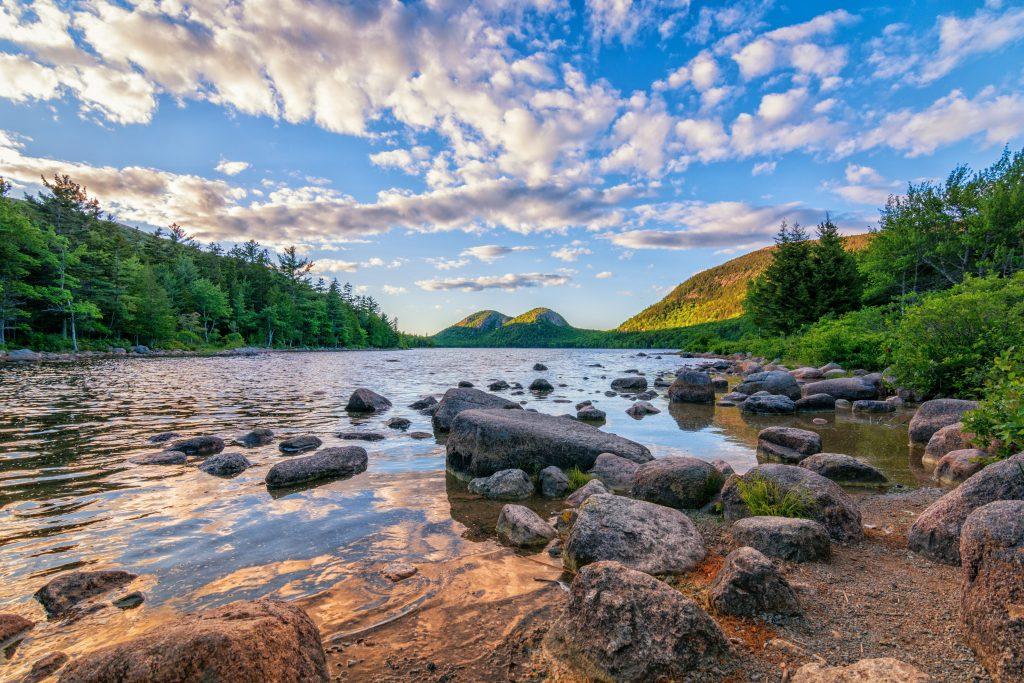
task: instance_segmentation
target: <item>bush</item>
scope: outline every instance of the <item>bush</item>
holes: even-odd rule
[[[185,349],[192,350],[200,348],[204,343],[203,338],[195,332],[188,330],[181,330],[176,335],[176,341]]]
[[[231,332],[221,340],[221,344],[228,349],[234,349],[239,348],[245,345],[245,339],[237,332]]]
[[[974,441],[976,445],[991,452],[998,458],[1006,458],[1024,449],[1024,350],[1010,349],[1007,353],[997,358],[985,386],[984,394],[978,409],[966,414],[963,420],[966,430],[975,434]]]
[[[783,492],[777,483],[769,479],[757,475],[744,478],[738,478],[737,483],[740,497],[754,516],[776,516],[796,518],[809,518],[813,503],[809,493],[802,489],[796,488]]]
[[[573,492],[580,488],[594,478],[593,476],[582,471],[577,465],[565,471],[568,479],[568,492]]]
[[[996,357],[1010,347],[1024,348],[1024,272],[1010,278],[991,277],[970,279],[948,290],[925,295],[918,305],[908,307],[896,331],[893,355],[893,371],[901,384],[919,391],[928,396],[977,397]]]
[[[830,362],[835,362],[847,367],[879,370],[887,366],[891,360],[893,315],[889,307],[871,307],[836,317],[826,317],[809,326],[789,341],[783,356],[802,365],[820,366]]]

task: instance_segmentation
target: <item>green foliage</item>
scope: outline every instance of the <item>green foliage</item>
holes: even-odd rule
[[[1019,347],[1011,349],[996,359],[986,382],[979,408],[966,414],[963,419],[966,430],[975,435],[974,441],[978,446],[991,452],[998,458],[1005,458],[1024,450],[1024,350]]]
[[[584,472],[577,466],[574,466],[565,471],[565,473],[568,479],[568,492],[570,493],[577,490],[585,485],[594,478],[593,476]]]
[[[312,263],[290,247],[275,259],[268,250],[251,240],[226,252],[217,244],[202,246],[175,224],[152,235],[115,223],[81,185],[66,176],[55,176],[52,181],[44,179],[45,191],[22,201],[6,197],[9,186],[0,179],[0,346],[28,346],[45,350],[87,349],[141,342],[152,347],[190,348],[247,344],[286,347],[389,347],[427,344],[425,339],[398,333],[397,320],[387,318],[373,297],[353,295],[351,286],[311,280]]]
[[[1010,347],[1024,347],[1024,271],[1011,278],[992,276],[984,278],[970,278],[948,290],[924,295],[918,304],[906,307],[895,333],[897,340],[893,354],[893,369],[901,384],[918,390],[929,396],[950,396],[969,397],[978,395],[995,358]]]
[[[813,508],[813,500],[809,492],[800,488],[792,488],[784,492],[775,481],[760,476],[753,475],[737,479],[740,498],[754,516],[777,516],[795,518],[808,518]]]
[[[785,340],[784,348],[780,349],[774,357],[782,357],[803,365],[820,366],[833,361],[850,368],[882,369],[889,364],[894,341],[892,331],[896,316],[890,307],[869,307],[836,317],[827,316]]]

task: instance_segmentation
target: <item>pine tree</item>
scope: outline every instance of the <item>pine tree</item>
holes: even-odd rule
[[[762,275],[750,284],[745,304],[746,311],[757,326],[769,332],[787,334],[797,329],[802,325],[815,319],[816,310],[812,294],[812,276],[811,247],[805,230],[796,222],[791,228],[784,220],[775,239],[776,247],[772,254],[772,261]]]
[[[826,213],[826,220],[817,227],[817,240],[812,249],[813,286],[812,293],[815,303],[814,320],[829,314],[841,314],[857,309],[861,304],[863,286],[862,279],[855,258],[844,248],[844,241],[836,226]]]

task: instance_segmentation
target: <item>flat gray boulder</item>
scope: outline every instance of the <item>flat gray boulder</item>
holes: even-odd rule
[[[796,407],[794,401],[783,395],[752,395],[740,404],[740,410],[747,413],[760,414],[792,414],[796,412]]]
[[[214,436],[198,436],[175,441],[168,450],[177,451],[184,453],[189,456],[206,456],[221,452],[226,447],[222,438]]]
[[[883,485],[888,484],[888,480],[882,472],[873,466],[849,455],[833,453],[817,453],[801,461],[800,466],[838,483],[853,485]]]
[[[964,413],[978,408],[978,402],[966,400],[946,398],[930,400],[922,403],[909,423],[909,439],[912,444],[926,445],[935,433],[941,428],[961,421]]]
[[[729,477],[722,490],[723,511],[727,520],[734,521],[753,514],[743,499],[741,481],[748,486],[763,481],[776,495],[783,496],[790,492],[803,502],[805,517],[817,521],[823,525],[833,539],[842,542],[858,540],[863,537],[861,514],[853,499],[834,482],[804,468],[782,464],[761,464],[741,475]]]
[[[765,371],[747,375],[744,380],[733,390],[739,393],[751,395],[761,391],[785,396],[795,401],[801,397],[801,389],[795,378],[788,372],[780,370]]]
[[[199,469],[205,473],[215,476],[222,477],[232,477],[242,472],[253,465],[243,454],[236,452],[228,452],[214,455],[206,459],[199,465]]]
[[[388,399],[373,391],[365,388],[357,388],[351,395],[345,408],[347,412],[367,413],[380,412],[388,409],[393,405]]]
[[[817,393],[806,396],[795,401],[795,406],[797,410],[802,412],[823,411],[834,411],[836,407],[836,398],[830,394],[822,393]]]
[[[961,533],[964,522],[973,511],[995,501],[1024,499],[1024,451],[1004,460],[989,465],[966,480],[924,510],[908,531],[908,545],[911,550],[937,562],[958,566],[961,561],[960,553]]]
[[[322,441],[314,435],[305,434],[289,438],[284,440],[279,443],[278,447],[280,451],[286,454],[294,454],[314,450],[322,445]]]
[[[772,460],[790,464],[797,464],[804,459],[821,451],[822,443],[820,435],[812,431],[789,427],[781,427],[777,426],[764,429],[758,435],[758,454]]]
[[[511,400],[476,389],[454,388],[446,391],[432,416],[432,424],[435,430],[442,432],[450,431],[452,423],[457,415],[465,410],[478,409],[521,409],[521,405]]]
[[[618,378],[612,381],[611,386],[612,389],[619,392],[634,393],[644,391],[648,388],[648,383],[645,377],[639,376]]]
[[[594,465],[589,474],[599,480],[610,490],[616,492],[628,491],[632,487],[639,464],[633,461],[611,453],[602,453],[597,458]]]
[[[556,536],[556,530],[532,510],[522,505],[506,504],[500,512],[496,527],[498,538],[505,544],[516,547],[525,548],[540,546],[544,545]]]
[[[265,482],[268,488],[281,488],[306,484],[316,481],[349,477],[367,470],[368,456],[364,448],[354,446],[325,448],[314,454],[287,459],[274,465],[266,475]]]
[[[614,560],[632,569],[655,575],[674,575],[688,573],[704,560],[705,550],[700,534],[690,519],[678,510],[660,505],[609,494],[591,495],[578,509],[577,517],[563,548],[563,562],[573,572],[588,564],[603,560]]]
[[[726,558],[723,566],[709,587],[708,597],[709,603],[717,613],[745,617],[754,617],[766,614],[788,616],[800,614],[802,610],[791,586],[771,560],[754,548],[745,546],[733,550]]]
[[[706,373],[693,370],[686,370],[679,373],[674,381],[668,389],[668,395],[671,402],[676,403],[691,403],[706,404],[715,402],[715,390],[710,376]]]
[[[852,404],[852,411],[856,413],[860,413],[879,414],[895,412],[897,405],[891,402],[883,400],[855,400]]]
[[[470,482],[468,487],[469,491],[493,500],[520,500],[530,497],[534,491],[533,484],[529,476],[522,469],[505,469],[494,473],[486,477],[475,478]]]
[[[546,498],[560,498],[564,496],[569,487],[569,481],[566,475],[560,468],[554,466],[550,466],[541,470],[538,476],[541,494]]]
[[[875,399],[879,396],[878,388],[872,383],[857,377],[827,379],[808,383],[804,385],[802,391],[804,396],[822,393],[830,395],[837,399],[842,399],[851,401]]]
[[[564,469],[578,467],[584,471],[590,470],[601,453],[613,453],[638,463],[648,462],[653,458],[646,447],[622,437],[604,432],[591,425],[562,417],[520,410],[467,410],[459,413],[453,422],[446,445],[448,467],[477,476],[486,476],[502,469],[518,468],[534,472],[551,464]]]
[[[831,541],[827,530],[818,522],[808,519],[771,516],[755,516],[737,520],[730,529],[730,536],[736,546],[751,546],[769,557],[794,562],[804,562],[826,560],[831,556]]]
[[[634,498],[674,508],[687,509],[698,509],[710,502],[719,492],[725,479],[720,471],[712,463],[688,456],[672,456],[653,460],[638,467],[634,473],[631,494]]]
[[[699,605],[679,591],[648,575],[613,561],[600,561],[585,567],[573,578],[566,607],[548,630],[543,648],[557,660],[572,669],[580,679],[629,683],[666,680],[720,680],[722,664],[729,658],[729,648],[724,635],[715,623]]]

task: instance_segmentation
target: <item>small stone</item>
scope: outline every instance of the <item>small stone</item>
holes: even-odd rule
[[[473,479],[469,485],[469,491],[493,500],[518,500],[530,497],[534,491],[533,484],[526,472],[519,469],[508,469],[499,471],[487,477]]]
[[[524,548],[545,545],[556,535],[555,529],[541,518],[533,511],[523,505],[506,504],[500,512],[496,527],[496,531],[500,540],[508,545]]]
[[[719,613],[740,616],[752,617],[764,614],[790,616],[801,614],[801,608],[792,588],[770,559],[752,547],[740,547],[728,555],[723,566],[709,588],[709,604]]]
[[[561,498],[569,488],[569,481],[567,477],[561,469],[555,466],[548,466],[541,470],[538,476],[540,485],[541,495],[547,498]]]
[[[382,569],[382,573],[386,578],[393,582],[398,582],[411,577],[418,572],[417,567],[406,562],[392,562]]]
[[[279,450],[286,454],[291,454],[300,453],[317,449],[322,445],[322,440],[315,436],[306,434],[297,436],[284,440],[279,443]]]
[[[264,428],[259,428],[251,431],[236,440],[241,445],[251,448],[271,444],[274,438],[274,431]]]
[[[205,460],[199,465],[199,469],[205,473],[215,476],[222,477],[232,477],[242,472],[253,465],[242,453],[230,452],[217,454],[210,457]]]
[[[402,430],[407,429],[411,424],[411,420],[403,417],[393,417],[386,422],[387,428]]]
[[[214,436],[199,436],[181,440],[174,442],[169,450],[179,451],[189,456],[206,456],[221,452],[225,448],[225,443],[221,438]]]
[[[409,433],[409,437],[418,440],[423,440],[433,438],[433,434],[429,432],[417,431]]]
[[[385,440],[387,437],[383,434],[375,432],[366,432],[355,431],[351,432],[344,432],[337,434],[338,438],[345,440],[352,440],[374,442]]]
[[[549,381],[543,378],[535,378],[528,387],[531,392],[542,393],[547,393],[553,391],[554,388]]]
[[[183,452],[170,450],[172,451],[166,451],[141,455],[130,459],[129,462],[139,465],[175,465],[186,464],[188,456]]]
[[[143,593],[135,590],[134,592],[128,593],[112,600],[112,604],[116,607],[123,610],[133,609],[144,603],[145,597]]]

